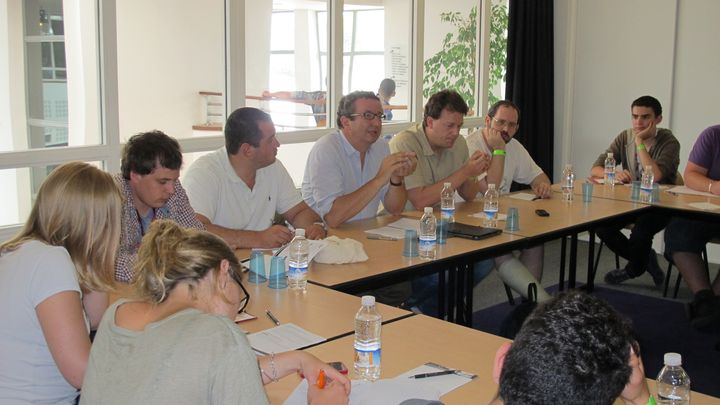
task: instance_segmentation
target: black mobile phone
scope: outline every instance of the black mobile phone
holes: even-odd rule
[[[538,209],[536,210],[535,211],[536,215],[543,217],[547,217],[551,215],[545,210],[543,209]]]

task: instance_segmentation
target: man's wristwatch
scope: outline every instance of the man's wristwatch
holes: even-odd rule
[[[390,184],[391,186],[395,186],[398,187],[403,185],[404,184],[404,180],[402,180],[398,183],[393,182],[391,178],[390,180]]]

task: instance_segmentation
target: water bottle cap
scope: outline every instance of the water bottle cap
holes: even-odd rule
[[[427,213],[432,214],[433,212],[433,208],[431,207],[424,207],[424,213]]]
[[[373,296],[365,295],[367,296],[362,296],[361,300],[362,306],[374,306],[375,304],[375,297]]]
[[[296,228],[295,231],[295,236],[305,236],[305,229],[301,228]]]
[[[450,182],[444,182],[444,187],[451,187],[452,183]]]
[[[671,352],[669,353],[665,353],[664,358],[664,364],[670,366],[680,366],[682,363],[682,358],[681,354],[677,353],[673,353]]]
[[[613,152],[608,152],[607,155],[607,157],[613,157]]]
[[[495,189],[496,185],[494,183],[490,183],[489,185],[488,183],[488,189]]]

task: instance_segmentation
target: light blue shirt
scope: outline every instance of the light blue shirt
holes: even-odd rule
[[[379,139],[366,151],[364,167],[361,168],[360,153],[348,141],[342,133],[336,132],[324,136],[317,141],[310,152],[307,162],[302,187],[302,193],[304,201],[323,218],[331,209],[336,198],[352,193],[376,176],[384,158],[390,154],[388,143],[383,139]],[[366,207],[355,215],[351,220],[355,220],[376,217],[380,203],[384,198],[388,189],[387,183],[374,197]]]

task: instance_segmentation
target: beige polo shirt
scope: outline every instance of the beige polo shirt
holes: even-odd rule
[[[417,168],[413,173],[405,178],[405,187],[409,190],[415,188],[434,184],[443,180],[457,170],[468,160],[469,156],[467,144],[463,136],[459,136],[451,148],[442,150],[437,152],[433,151],[424,132],[421,124],[416,125],[395,135],[390,142],[391,153],[409,151],[416,153],[418,160]],[[414,210],[413,204],[408,201],[405,210]]]

